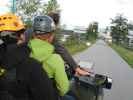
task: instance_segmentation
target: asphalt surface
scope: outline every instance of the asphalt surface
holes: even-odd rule
[[[98,40],[95,44],[83,52],[80,53],[74,56],[74,58],[77,62],[82,61],[89,61],[94,63],[94,72],[97,73],[106,75],[111,77],[112,79],[113,77],[113,85],[111,90],[108,90],[104,89],[104,100],[133,100],[133,69],[131,69],[129,65],[112,49],[103,41],[102,40]]]

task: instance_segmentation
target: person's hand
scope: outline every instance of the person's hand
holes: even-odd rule
[[[84,70],[79,67],[77,67],[75,71],[75,75],[78,76],[84,76],[89,75],[93,72],[91,70],[89,71]]]

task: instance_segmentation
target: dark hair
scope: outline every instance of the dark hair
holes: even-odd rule
[[[53,20],[56,26],[57,24],[58,26],[60,19],[60,14],[58,13],[52,12],[47,15],[50,16]]]
[[[26,29],[22,29],[16,32],[19,34],[24,34],[25,30]]]

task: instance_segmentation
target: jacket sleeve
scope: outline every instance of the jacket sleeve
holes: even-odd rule
[[[60,43],[56,40],[54,40],[53,44],[55,48],[55,52],[59,54],[63,59],[65,62],[66,63],[73,69],[74,72],[75,70],[78,66],[74,60],[71,55],[65,47]]]
[[[54,69],[54,79],[56,86],[56,87],[59,92],[60,96],[63,96],[68,92],[69,88],[69,81],[67,77],[67,75],[65,71],[64,62],[61,57],[57,54],[53,54],[49,59],[48,65],[49,64],[51,66],[55,66]]]
[[[29,83],[30,89],[32,93],[32,95],[35,99],[36,100],[58,100],[55,98],[57,98],[55,94],[54,88],[52,83],[50,79],[48,77],[46,73],[42,68],[40,64],[37,63],[39,62],[33,61],[29,61],[29,66],[26,67],[30,67]]]

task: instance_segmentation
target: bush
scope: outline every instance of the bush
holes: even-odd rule
[[[121,57],[133,68],[133,51],[129,50],[130,49],[125,48],[121,45],[111,44],[110,46],[115,50],[116,50]]]

